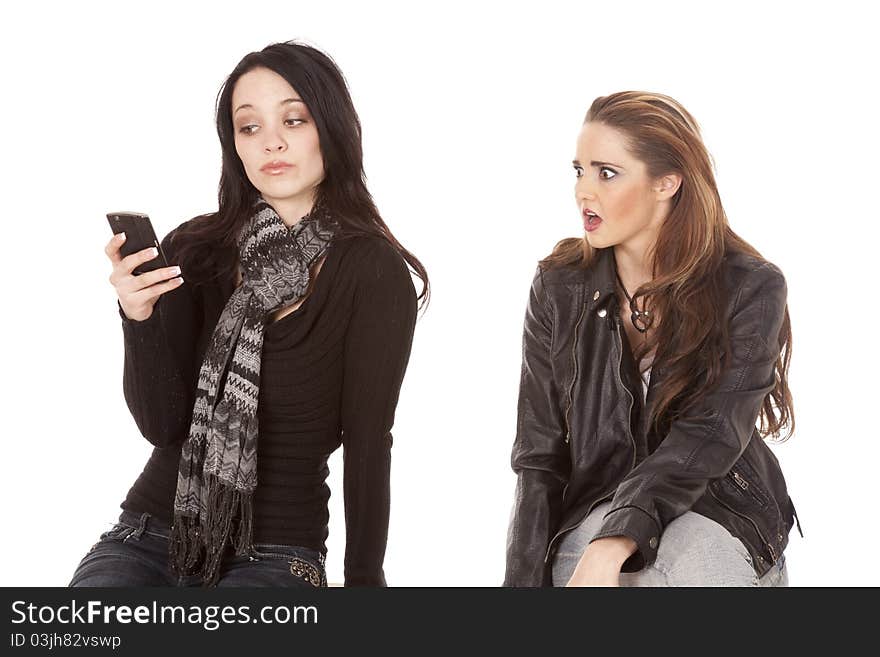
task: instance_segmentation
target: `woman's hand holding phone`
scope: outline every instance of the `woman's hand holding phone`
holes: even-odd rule
[[[157,257],[158,253],[155,247],[146,248],[124,257],[120,253],[120,249],[125,240],[124,232],[116,235],[106,244],[105,251],[114,268],[108,280],[115,288],[122,310],[129,319],[136,321],[144,321],[151,316],[157,299],[163,294],[180,286],[183,282],[179,267],[175,266],[161,268],[136,275],[132,273],[136,267]]]

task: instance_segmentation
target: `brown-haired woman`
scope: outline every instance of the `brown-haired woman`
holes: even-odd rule
[[[577,141],[575,197],[582,217],[585,237],[565,239],[538,265],[525,318],[522,373],[512,465],[518,479],[508,539],[505,585],[740,585],[787,586],[784,552],[796,516],[780,467],[763,438],[794,430],[793,408],[786,377],[791,354],[791,334],[784,277],[778,268],[731,230],[722,207],[710,160],[695,120],[678,102],[662,94],[628,91],[597,98],[588,111]]]

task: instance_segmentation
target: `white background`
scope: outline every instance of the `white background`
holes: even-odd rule
[[[514,434],[523,313],[535,264],[560,238],[581,233],[570,163],[581,118],[594,97],[627,88],[659,91],[677,98],[697,117],[715,162],[722,197],[733,228],[784,270],[795,339],[791,379],[799,429],[790,441],[776,447],[807,538],[793,531],[787,553],[792,585],[876,584],[878,431],[876,425],[877,234],[877,43],[862,3],[738,3],[722,10],[713,3],[658,2],[494,3],[361,3],[249,2],[233,3],[19,3],[5,10],[0,35],[2,71],[3,298],[2,457],[3,540],[0,544],[0,585],[65,585],[85,552],[119,515],[119,505],[152,450],[136,428],[122,396],[122,334],[103,248],[110,235],[104,213],[121,208],[149,212],[160,236],[187,218],[215,209],[221,157],[212,114],[218,88],[240,58],[273,42],[299,37],[331,53],[347,77],[364,129],[365,164],[370,187],[391,230],[427,265],[435,299],[419,322],[394,428],[391,526],[385,568],[390,585],[499,585],[503,579],[506,531],[514,484],[508,460]],[[343,530],[340,451],[332,457],[329,580],[342,582]]]

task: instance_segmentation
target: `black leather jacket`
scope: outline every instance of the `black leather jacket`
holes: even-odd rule
[[[654,561],[666,524],[691,509],[720,523],[747,546],[758,576],[763,576],[782,555],[796,516],[779,464],[755,427],[762,402],[774,385],[774,365],[780,351],[778,340],[786,302],[786,282],[778,267],[744,254],[728,253],[723,262],[728,300],[727,310],[733,358],[718,387],[660,437],[648,429],[640,379],[621,323],[615,285],[613,248],[600,249],[589,268],[538,269],[533,282],[524,325],[523,358],[516,437],[511,462],[518,477],[507,543],[506,586],[550,586],[550,564],[561,535],[577,527],[597,504],[611,498],[612,506],[595,538],[624,535],[632,538],[639,548],[622,566],[622,572],[636,572]],[[651,375],[645,406],[649,409],[664,372],[656,366]]]

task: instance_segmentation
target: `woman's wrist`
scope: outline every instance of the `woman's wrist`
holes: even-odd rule
[[[638,549],[636,542],[628,536],[611,536],[597,539],[591,542],[587,549],[592,552],[593,558],[599,561],[620,566]]]

